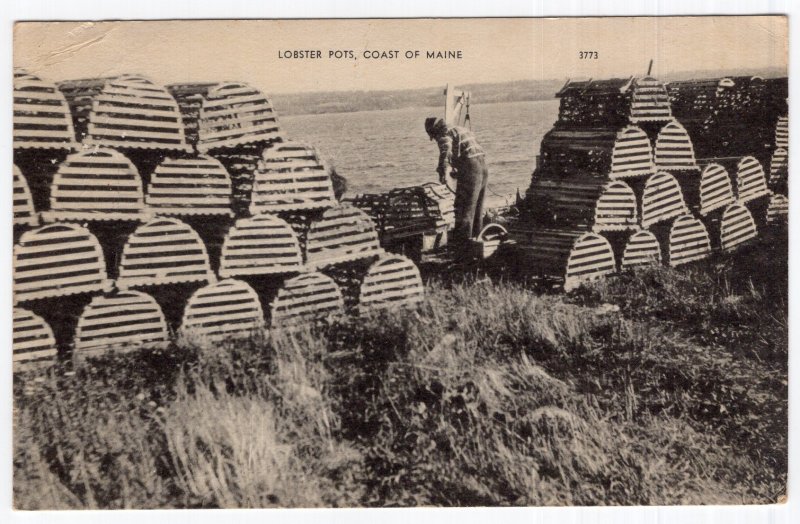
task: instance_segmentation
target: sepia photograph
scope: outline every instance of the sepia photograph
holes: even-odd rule
[[[787,502],[789,430],[789,17],[780,15],[714,16],[403,18],[17,21],[13,28],[13,258],[12,439],[14,510],[778,505]]]

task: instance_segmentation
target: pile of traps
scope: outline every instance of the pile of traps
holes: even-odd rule
[[[359,314],[419,302],[424,295],[418,267],[405,256],[387,253],[380,244],[379,227],[367,213],[335,198],[330,173],[319,153],[311,146],[285,139],[269,99],[257,89],[239,82],[161,86],[139,75],[49,83],[23,71],[14,72],[14,165],[13,172],[14,250],[14,300],[13,359],[15,372],[52,364],[66,357],[78,360],[107,352],[167,344],[177,338],[212,344],[266,330],[288,330],[350,312]]]
[[[566,83],[560,92],[560,118],[543,138],[537,164],[524,200],[519,205],[519,218],[508,231],[527,269],[543,279],[550,279],[569,290],[583,282],[619,271],[662,262],[674,267],[702,259],[717,251],[732,251],[754,239],[761,229],[786,224],[788,204],[786,197],[788,130],[785,79],[760,80],[738,78],[664,85],[650,77]],[[754,137],[767,137],[766,146],[759,140],[729,140],[737,125],[756,113]],[[762,167],[769,158],[769,171]]]

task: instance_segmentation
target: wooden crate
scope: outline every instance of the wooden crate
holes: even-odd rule
[[[57,354],[55,339],[51,327],[39,316],[27,310],[20,308],[14,308],[12,325],[13,331],[13,372],[17,373],[52,365],[55,361]]]
[[[405,257],[393,254],[384,254],[370,266],[361,284],[359,296],[359,311],[364,312],[417,303],[424,299],[424,289],[419,270],[413,262]]]
[[[656,236],[651,232],[647,230],[639,230],[631,235],[625,245],[620,265],[622,271],[651,266],[660,264],[662,259],[661,247]]]
[[[95,297],[83,311],[78,321],[74,342],[74,356],[78,359],[100,355],[109,351],[129,351],[148,346],[161,346],[169,343],[169,334],[165,318],[157,302],[147,294],[135,291],[127,291],[109,295]]]
[[[746,203],[752,200],[764,197],[770,193],[767,184],[766,178],[762,167],[759,161],[751,156],[743,158],[737,165],[736,181],[737,191],[737,200],[741,203]]]
[[[42,218],[45,222],[68,221],[141,221],[146,218],[142,181],[136,168],[124,155],[114,150],[99,148],[92,148],[69,156],[59,167],[54,178],[50,194],[50,210],[41,213]]]
[[[305,250],[306,263],[309,268],[316,269],[336,264],[374,257],[382,254],[377,231],[373,222],[365,213],[345,202],[336,207],[326,210],[320,219],[312,222],[307,235]]]
[[[177,103],[167,90],[145,77],[136,75],[123,75],[118,77],[72,80],[58,83],[58,87],[65,97],[70,107],[77,137],[85,145],[131,149],[164,150],[190,152],[191,148],[186,142],[182,118]]]
[[[177,101],[186,124],[187,139],[201,154],[214,150],[237,148],[242,145],[257,143],[267,143],[280,140],[282,135],[277,116],[268,97],[258,89],[241,82],[225,82],[219,83],[178,84],[167,86]]]
[[[202,215],[231,217],[232,189],[230,176],[224,166],[217,160],[209,156],[200,156],[193,158],[166,158],[155,170],[147,189],[145,200],[149,213],[182,217]]]
[[[745,205],[738,203],[733,203],[726,208],[721,218],[720,243],[722,251],[733,251],[742,245],[754,240],[757,236],[756,225],[750,212]]]
[[[266,149],[262,153],[254,178],[250,210],[252,214],[283,212],[297,210],[323,209],[335,206],[337,202],[334,194],[332,181],[325,164],[315,149],[302,143],[290,142],[283,142]]]
[[[705,226],[701,221],[690,214],[686,214],[674,220],[669,230],[668,251],[668,262],[670,266],[675,267],[694,261],[707,258],[711,252],[711,244],[708,232]]]
[[[508,238],[508,232],[501,224],[487,224],[481,231],[475,239],[471,239],[469,249],[473,258],[484,260],[489,258],[496,253],[499,248]]]
[[[15,164],[13,167],[13,224],[15,227],[36,227],[39,223],[39,217],[35,209],[31,193],[26,178]]]
[[[270,215],[262,214],[249,218],[238,219],[229,231],[223,244],[220,262],[219,275],[223,278],[242,276],[270,275],[296,273],[304,270],[300,244],[294,231],[286,221]]]
[[[13,267],[14,303],[74,294],[101,292],[107,285],[107,273],[103,252],[96,238],[84,227],[73,224],[53,224],[29,231],[23,234],[18,244],[14,246]]]
[[[659,172],[649,177],[645,184],[642,198],[641,223],[642,227],[647,228],[655,224],[671,220],[688,212],[688,208],[684,200],[681,188],[675,177],[669,173]]]
[[[161,217],[153,220],[137,228],[124,245],[116,284],[122,290],[139,287],[152,286],[161,286],[180,283],[195,282],[213,283],[216,279],[211,270],[209,258],[203,241],[191,227],[177,219]]]
[[[226,279],[199,289],[190,298],[185,309],[179,333],[187,339],[215,343],[237,337],[246,337],[264,327],[264,317],[257,293],[245,282],[233,279]]]
[[[21,69],[15,69],[13,84],[13,148],[18,149],[55,149],[74,150],[77,146],[70,109],[63,95],[54,84],[45,81]]]
[[[300,274],[286,281],[278,291],[270,306],[270,328],[277,328],[293,327],[305,323],[343,314],[344,310],[344,303],[340,289],[331,278],[323,274],[315,272]]]

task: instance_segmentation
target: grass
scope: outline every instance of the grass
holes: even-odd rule
[[[567,295],[537,294],[523,284],[496,278],[452,282],[437,277],[429,282],[426,301],[413,308],[340,321],[290,335],[274,335],[212,347],[184,343],[165,349],[106,356],[66,373],[59,370],[15,379],[14,496],[16,508],[286,507],[347,506],[775,503],[785,494],[787,466],[787,261],[785,236],[765,237],[746,251],[679,270],[660,268],[612,278]]]

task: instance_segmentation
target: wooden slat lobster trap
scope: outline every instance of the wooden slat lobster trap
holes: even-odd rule
[[[129,149],[191,151],[191,147],[186,143],[183,121],[176,101],[166,89],[139,75],[123,75],[118,77],[71,80],[58,83],[58,87],[65,97],[70,107],[77,137],[85,145]]]
[[[658,133],[655,144],[654,153],[654,160],[656,167],[659,171],[671,172],[693,170],[699,170],[696,160],[692,140],[683,126],[676,120],[670,120]]]
[[[76,294],[100,292],[107,287],[106,265],[103,252],[97,240],[86,228],[73,224],[52,224],[24,233],[17,245],[14,246],[13,267],[14,302],[22,302]]]
[[[70,155],[59,167],[53,180],[50,195],[50,210],[42,212],[42,219],[47,222],[68,221],[142,221],[145,217],[143,184],[136,167],[121,153],[110,149],[94,148]]]
[[[126,291],[109,295],[95,297],[80,315],[75,334],[73,356],[78,359],[100,355],[109,351],[128,351],[151,346],[165,346],[169,341],[169,334],[165,318],[157,302],[147,294],[135,291]]]
[[[63,95],[54,84],[45,81],[21,69],[15,69],[13,85],[13,148],[18,149],[55,149],[74,150],[77,146],[70,109]]]
[[[257,293],[245,282],[233,279],[226,279],[197,290],[190,298],[185,308],[179,333],[184,338],[195,341],[207,341],[216,343],[235,338],[246,337],[263,328],[265,323],[263,312]]]
[[[729,175],[726,169],[721,165],[717,163],[712,163],[705,166],[701,173],[699,185],[699,204],[698,214],[705,216],[714,211],[728,206],[736,200],[732,183]]]
[[[759,161],[753,157],[749,156],[741,159],[737,166],[736,180],[738,201],[742,203],[746,203],[752,200],[768,195],[769,191],[763,169]]]
[[[375,257],[383,253],[375,226],[371,219],[362,211],[346,203],[342,203],[337,206],[329,209],[324,212],[319,220],[312,222],[308,231],[305,248],[306,263],[309,268],[316,269],[338,264]]]
[[[769,206],[767,212],[767,224],[771,226],[784,225],[788,223],[788,215],[789,211],[788,200],[786,196],[779,194],[774,194],[770,199]]]
[[[672,113],[670,101],[667,91],[664,85],[653,77],[649,76],[635,79],[632,84],[632,90],[630,112],[630,120],[633,123],[646,122],[664,122],[672,119]]]
[[[229,149],[248,144],[273,142],[282,138],[276,114],[268,97],[258,89],[241,82],[214,83],[174,84],[167,87],[177,101],[184,119],[188,141],[201,153],[219,149]]]
[[[35,209],[31,192],[26,179],[18,167],[14,164],[13,169],[13,222],[15,229],[29,227],[34,227],[39,224],[39,217]]]
[[[250,210],[251,214],[281,212],[302,210],[323,209],[335,206],[337,202],[334,193],[332,181],[326,166],[315,148],[301,143],[293,142],[276,143],[271,147],[264,150],[255,172]]]
[[[705,226],[701,221],[690,214],[686,214],[674,220],[669,230],[667,250],[669,266],[677,267],[693,261],[701,260],[707,258],[711,252],[711,244],[708,232]]]
[[[279,328],[292,328],[302,324],[340,315],[344,313],[344,301],[340,290],[336,283],[329,276],[316,272],[301,274],[286,281],[280,288],[270,305],[270,327],[274,329]]]
[[[300,246],[296,234],[287,222],[277,217],[265,214],[260,214],[253,217],[239,219],[229,231],[223,244],[218,274],[223,278],[248,276],[283,275],[304,271],[304,267]]]
[[[661,247],[656,236],[652,232],[642,229],[632,234],[625,245],[620,264],[621,270],[623,271],[656,265],[660,264],[662,259]]]
[[[788,149],[789,145],[789,127],[788,116],[780,116],[777,121],[775,129],[775,141],[774,143],[776,148],[781,148]]]
[[[359,311],[365,312],[418,303],[424,298],[424,289],[419,270],[411,260],[400,255],[392,254],[383,254],[369,268],[360,287],[359,300]]]
[[[209,156],[200,156],[193,158],[167,158],[156,167],[147,189],[146,200],[148,211],[156,214],[181,217],[192,216],[232,216],[231,206],[232,190],[230,176],[224,166],[217,160]]]
[[[510,237],[516,242],[515,250],[523,257],[529,273],[543,277],[553,279],[562,284],[565,291],[570,291],[584,282],[600,278],[616,271],[616,264],[613,250],[607,239],[598,234],[575,229],[545,229],[518,225],[509,230]]]
[[[783,148],[776,148],[773,152],[770,164],[770,171],[768,185],[774,191],[784,193],[788,193],[788,151]]]
[[[721,218],[720,241],[720,246],[723,251],[732,251],[753,240],[757,237],[757,232],[756,225],[750,212],[743,204],[737,203],[733,203],[726,208]]]
[[[671,220],[688,212],[681,188],[675,177],[668,173],[660,172],[649,177],[645,184],[642,196],[641,224],[645,229],[653,225]]]
[[[181,283],[196,282],[210,283],[217,280],[211,270],[209,259],[204,243],[197,233],[188,225],[175,218],[158,217],[140,226],[131,235],[123,248],[116,285],[121,290],[140,287],[161,286]]]
[[[57,356],[57,349],[52,329],[41,317],[27,310],[20,308],[13,308],[13,372],[18,373],[38,368],[53,365]]]

